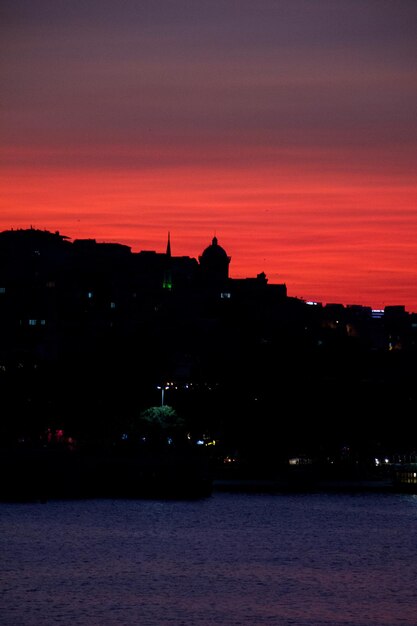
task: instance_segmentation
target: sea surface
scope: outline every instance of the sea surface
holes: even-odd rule
[[[0,626],[128,626],[241,626],[371,626],[417,625],[417,496],[396,494],[272,494],[215,493],[209,498],[194,501],[156,500],[82,500],[0,504]]]

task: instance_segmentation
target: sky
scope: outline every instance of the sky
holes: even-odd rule
[[[84,238],[128,244],[134,252],[145,250],[165,251],[168,231],[171,235],[172,255],[198,257],[215,235],[231,257],[230,275],[235,278],[253,276],[264,271],[270,283],[286,283],[289,296],[326,303],[361,304],[375,308],[403,304],[409,312],[417,312],[417,1],[407,0],[1,0],[0,17],[0,230],[31,227],[57,231],[71,239]]]

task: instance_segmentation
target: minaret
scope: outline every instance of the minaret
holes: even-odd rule
[[[166,250],[164,267],[163,284],[163,289],[171,291],[173,286],[172,283],[171,260],[171,250],[170,233],[168,230],[168,237]]]
[[[168,230],[168,239],[167,243],[166,254],[167,258],[171,259],[171,248],[170,237],[170,233]]]

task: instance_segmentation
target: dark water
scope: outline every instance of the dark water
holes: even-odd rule
[[[124,625],[153,626],[208,626],[266,625],[289,626],[369,626],[417,625],[417,496],[376,494],[354,495],[271,495],[215,493],[212,497],[199,501],[107,500],[75,501],[53,501],[46,504],[0,504],[1,567],[0,622],[2,626],[46,626],[58,624],[91,626]]]

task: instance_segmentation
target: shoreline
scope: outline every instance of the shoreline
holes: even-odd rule
[[[296,484],[291,481],[284,480],[252,479],[215,479],[213,482],[213,492],[229,492],[262,493],[310,493],[315,492],[320,493],[327,492],[331,493],[338,492],[366,492],[370,493],[374,492],[393,493],[399,492],[401,490],[390,480],[320,480],[310,483],[301,482]]]

